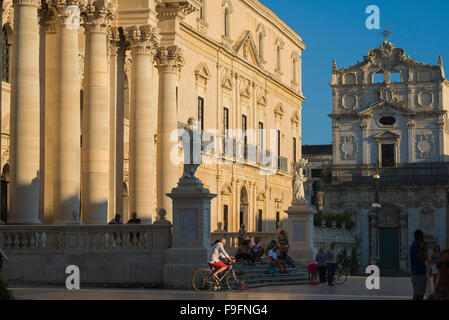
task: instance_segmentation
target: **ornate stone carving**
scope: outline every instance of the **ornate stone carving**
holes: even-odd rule
[[[117,13],[117,9],[115,3],[111,0],[92,0],[88,2],[84,15],[85,17],[85,21],[84,25],[86,32],[93,32],[91,31],[100,32],[106,32],[110,21],[114,19]]]
[[[357,160],[358,154],[358,147],[355,136],[343,136],[345,137],[341,137],[341,141],[340,148],[342,155],[343,160]]]
[[[435,147],[435,139],[433,135],[434,134],[424,134],[420,135],[417,135],[417,158],[422,160],[431,159],[434,157]]]
[[[431,89],[427,88],[420,90],[420,92],[418,94],[418,105],[421,107],[429,107],[432,105],[433,101],[433,94]]]
[[[158,69],[162,72],[180,72],[185,63],[183,55],[183,52],[181,48],[177,46],[162,46],[158,48],[155,59],[156,60]]]
[[[155,55],[160,41],[160,38],[158,33],[158,29],[150,25],[143,25],[139,26],[135,25],[126,30],[125,35],[126,35],[126,39],[130,46],[132,52],[137,53],[148,53],[153,56]]]
[[[342,108],[348,111],[352,111],[356,109],[359,103],[358,102],[358,98],[356,94],[353,90],[350,90],[342,96],[341,101]]]
[[[400,98],[399,100],[398,91],[395,89],[387,86],[379,89],[379,96],[381,100],[382,101],[386,101],[399,102]]]
[[[434,211],[432,208],[426,207],[420,211],[420,226],[424,229],[428,230],[433,228],[435,224],[434,221]]]

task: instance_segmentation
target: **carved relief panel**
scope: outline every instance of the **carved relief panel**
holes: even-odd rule
[[[343,136],[342,138],[341,136],[341,141],[340,148],[343,160],[357,160],[358,156],[358,145],[355,137],[353,136]]]
[[[418,159],[425,160],[433,159],[435,154],[435,139],[433,134],[424,134],[420,135],[417,135],[416,139],[417,143],[416,147],[416,155]]]

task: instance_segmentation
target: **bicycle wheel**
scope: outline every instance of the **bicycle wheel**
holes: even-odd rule
[[[344,268],[341,267],[337,269],[334,278],[334,282],[336,285],[340,285],[344,283],[346,281],[347,277],[347,273]]]
[[[196,270],[195,270],[192,276],[192,285],[194,289],[195,290],[200,292],[203,291],[208,291],[212,290],[215,283],[215,281],[212,277],[211,270],[206,268],[201,268]]]
[[[226,280],[227,284],[229,290],[235,292],[240,292],[244,291],[248,289],[248,277],[246,273],[243,270],[233,269],[231,273],[228,275]]]

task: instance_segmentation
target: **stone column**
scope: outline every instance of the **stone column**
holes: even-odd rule
[[[170,155],[173,148],[177,146],[178,141],[176,132],[177,128],[176,91],[178,73],[180,72],[184,62],[182,55],[182,50],[176,46],[171,46],[167,47],[163,46],[158,49],[156,60],[159,73],[159,94],[157,132],[157,211],[164,208],[168,214],[167,218],[171,221],[172,217],[172,201],[165,195],[175,187],[179,178],[179,165],[173,162]]]
[[[112,219],[116,213],[122,214],[123,219],[129,218],[124,216],[123,209],[123,167],[124,155],[123,156],[124,137],[124,69],[126,49],[124,42],[117,28],[111,28],[109,36],[109,55],[110,93],[109,122],[110,126],[109,131],[110,134],[109,139],[109,193],[108,220]]]
[[[45,11],[46,19],[45,23],[47,29],[46,34],[45,75],[45,106],[44,111],[45,115],[44,126],[44,141],[45,145],[44,152],[44,168],[43,172],[44,178],[44,222],[52,225],[55,214],[54,209],[54,189],[55,149],[55,126],[57,119],[57,101],[56,103],[57,94],[54,89],[56,85],[57,71],[55,62],[56,60],[56,20],[52,18],[49,11]]]
[[[14,0],[14,40],[15,48],[12,59],[14,63],[11,82],[11,103],[10,124],[11,128],[10,149],[11,173],[10,198],[10,224],[40,224],[39,218],[39,184],[40,118],[39,54],[39,27],[37,10],[41,1],[35,0],[26,1]]]
[[[153,105],[153,65],[154,57],[159,40],[157,34],[156,28],[149,25],[134,26],[127,30],[127,37],[130,44],[132,57],[131,101],[130,106],[129,158],[129,200],[130,212],[136,211],[143,223],[151,223],[151,219],[155,211],[153,203],[155,196],[155,192],[154,136],[155,132],[154,127],[154,119],[155,109]]]
[[[54,224],[67,224],[79,222],[80,203],[80,145],[81,141],[80,114],[80,90],[81,90],[79,44],[78,42],[79,26],[67,23],[70,13],[66,11],[67,5],[52,0],[51,4],[54,8],[57,15],[56,32],[56,39],[55,68],[56,78],[54,82],[54,87],[49,89],[55,91],[54,137],[54,148],[53,153],[54,161],[53,174],[54,178],[53,185],[54,194],[53,196]]]
[[[83,222],[90,224],[103,224],[107,222],[108,215],[109,179],[109,90],[108,64],[107,33],[108,21],[111,17],[107,9],[100,2],[89,5],[86,15],[85,29],[86,33],[85,38],[84,101],[82,117],[81,181]]]

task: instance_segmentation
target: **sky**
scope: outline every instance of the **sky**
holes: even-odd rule
[[[302,116],[303,122],[302,145],[331,144],[332,136],[331,121],[328,115],[332,110],[332,92],[330,87],[332,60],[336,60],[338,68],[348,67],[362,61],[368,50],[379,47],[384,39],[380,33],[386,26],[393,33],[389,39],[397,47],[403,48],[410,57],[426,64],[437,64],[439,55],[443,56],[447,79],[449,72],[449,0],[409,0],[375,0],[371,1],[359,0],[308,0],[262,0],[260,1],[274,12],[297,33],[301,36],[307,47],[303,53],[302,64],[302,87],[306,100],[303,104]],[[369,5],[376,5],[380,11],[380,30],[367,30],[365,23],[370,14],[364,13]]]

